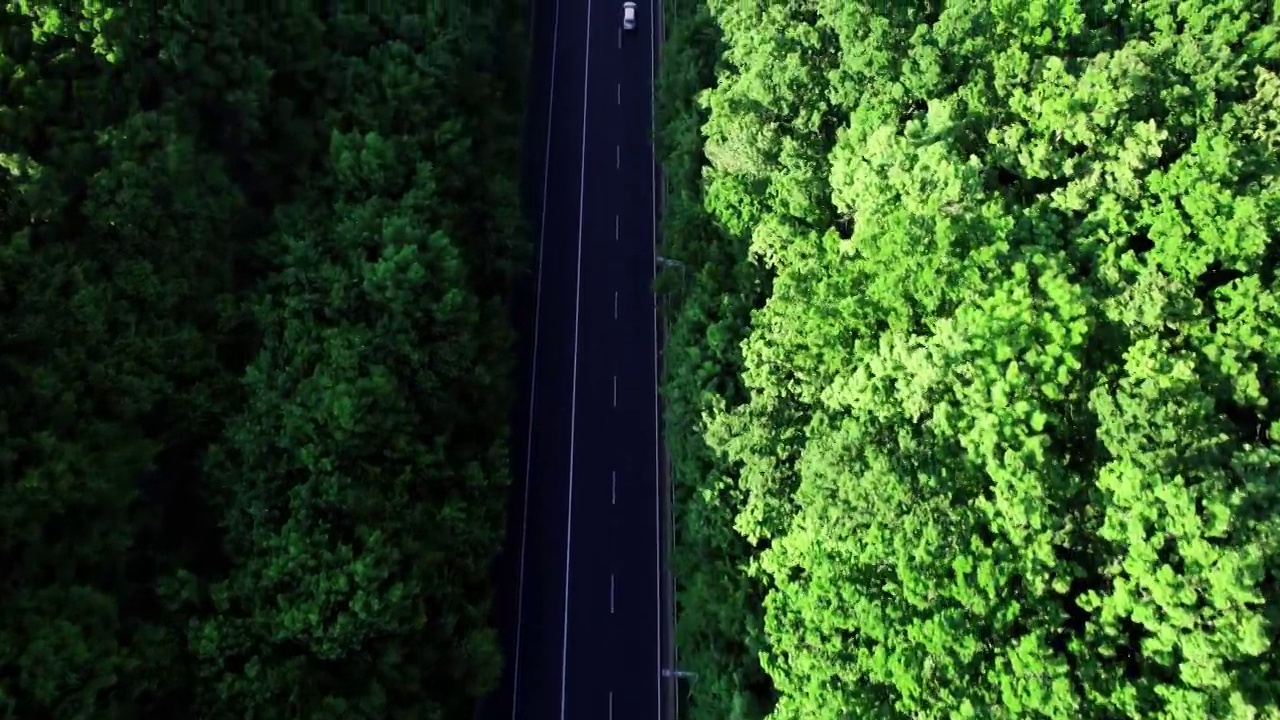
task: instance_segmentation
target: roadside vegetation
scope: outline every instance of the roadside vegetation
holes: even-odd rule
[[[680,0],[669,2],[660,94],[660,142],[669,182],[663,254],[687,266],[660,279],[672,305],[663,388],[675,491],[680,669],[692,672],[690,719],[976,718],[1171,719],[1280,717],[1280,492],[1280,23],[1274,4],[1253,0],[1142,2]]]
[[[516,191],[525,34],[519,2],[490,3],[8,3],[0,17],[0,584],[0,716],[26,720],[463,718],[497,681],[501,663],[496,632],[489,625],[489,566],[503,538],[508,479],[506,428],[514,355],[506,305],[513,272],[528,260]]]

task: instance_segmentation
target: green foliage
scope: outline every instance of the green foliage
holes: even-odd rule
[[[741,402],[745,395],[736,377],[742,362],[738,349],[754,298],[757,273],[742,259],[746,247],[714,223],[701,206],[702,141],[699,128],[705,116],[696,103],[695,94],[714,79],[712,61],[720,38],[710,14],[698,3],[667,4],[668,30],[658,85],[659,148],[669,189],[662,218],[663,254],[684,262],[687,270],[666,270],[657,280],[670,299],[666,312],[668,329],[663,356],[664,433],[671,460],[676,516],[677,645],[679,665],[699,675],[689,710],[693,717],[759,718],[761,704],[768,704],[768,685],[756,657],[764,637],[761,618],[743,612],[743,608],[758,606],[763,598],[759,585],[741,572],[753,549],[732,530],[741,502],[734,468],[713,453],[702,437],[704,415],[719,404]]]
[[[715,273],[698,273],[682,313],[707,318],[709,308],[758,306],[743,333],[673,332],[668,356],[707,358],[668,369],[668,432],[695,434],[718,454],[681,477],[686,515],[682,554],[703,554],[722,584],[761,585],[762,605],[681,582],[681,609],[756,647],[778,697],[771,718],[862,717],[1246,718],[1280,716],[1276,649],[1277,482],[1280,465],[1280,290],[1276,276],[1280,202],[1275,71],[1280,35],[1272,7],[1248,0],[1121,4],[1097,2],[719,3],[708,4],[724,43],[715,81],[697,107],[664,95],[673,163],[698,164],[698,143],[687,134],[701,122],[708,166],[676,191],[684,217],[667,219],[668,243],[723,255]],[[736,713],[733,695],[714,685],[693,690],[700,717]],[[751,660],[732,650],[705,667],[751,668]],[[738,552],[712,556],[711,536]]]
[[[507,26],[514,7],[414,15],[409,7],[235,10],[168,3],[136,10],[119,3],[19,3],[0,11],[0,499],[0,616],[0,716],[28,718],[450,718],[470,716],[475,700],[496,682],[500,658],[489,616],[489,564],[504,530],[511,334],[504,311],[509,277],[525,260],[515,186],[517,103],[506,100],[524,81],[508,67],[494,67],[498,44],[524,37]]]

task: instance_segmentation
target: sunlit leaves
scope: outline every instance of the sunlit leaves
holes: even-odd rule
[[[716,87],[705,94],[708,171],[702,197],[707,214],[769,274],[768,297],[752,317],[737,375],[750,392],[746,405],[713,400],[693,425],[736,473],[713,475],[721,518],[759,550],[751,571],[766,584],[764,664],[780,694],[775,717],[1252,717],[1280,712],[1274,671],[1272,574],[1279,567],[1275,440],[1278,367],[1276,245],[1280,216],[1273,61],[1280,45],[1265,2],[1209,0],[1192,3],[816,3],[710,4],[727,42]],[[668,388],[675,404],[697,395],[678,372]],[[704,290],[747,294],[720,276],[702,276]],[[701,338],[677,335],[673,349],[697,345]]]

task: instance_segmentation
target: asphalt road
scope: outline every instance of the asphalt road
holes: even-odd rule
[[[515,494],[503,582],[513,599],[502,605],[507,661],[500,689],[479,710],[484,720],[666,720],[666,685],[661,675],[668,626],[663,609],[659,484],[656,305],[652,287],[655,264],[655,166],[651,136],[659,0],[637,0],[637,29],[622,31],[622,0],[535,0],[526,151],[542,145],[541,167],[526,167],[531,222],[540,236],[530,332],[526,332],[527,387],[514,424],[513,460]]]

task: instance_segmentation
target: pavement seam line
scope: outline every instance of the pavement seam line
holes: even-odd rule
[[[545,241],[546,211],[555,81],[555,64],[558,42],[559,0],[556,0],[554,17],[547,119],[546,146],[544,157],[544,176],[539,236],[538,265],[535,294],[535,328],[532,352],[528,427],[526,442],[526,463],[521,531],[521,542],[517,596],[517,623],[513,667],[512,706],[512,720],[517,718],[523,611],[523,596],[526,555],[528,512],[531,470],[533,424],[536,390],[537,352],[540,327],[540,309]],[[531,21],[530,37],[533,33],[532,26],[536,25],[536,14]]]
[[[561,720],[566,718],[567,645],[568,631],[570,572],[573,496],[574,443],[576,427],[576,392],[579,345],[579,334],[583,224],[583,208],[585,200],[585,158],[587,131],[587,118],[589,77],[591,0],[587,0],[585,52],[581,155],[580,160],[580,185],[577,269],[575,284],[575,317],[573,373],[572,377],[570,445],[568,488],[568,508],[566,526],[564,605],[562,639],[561,712]]]

